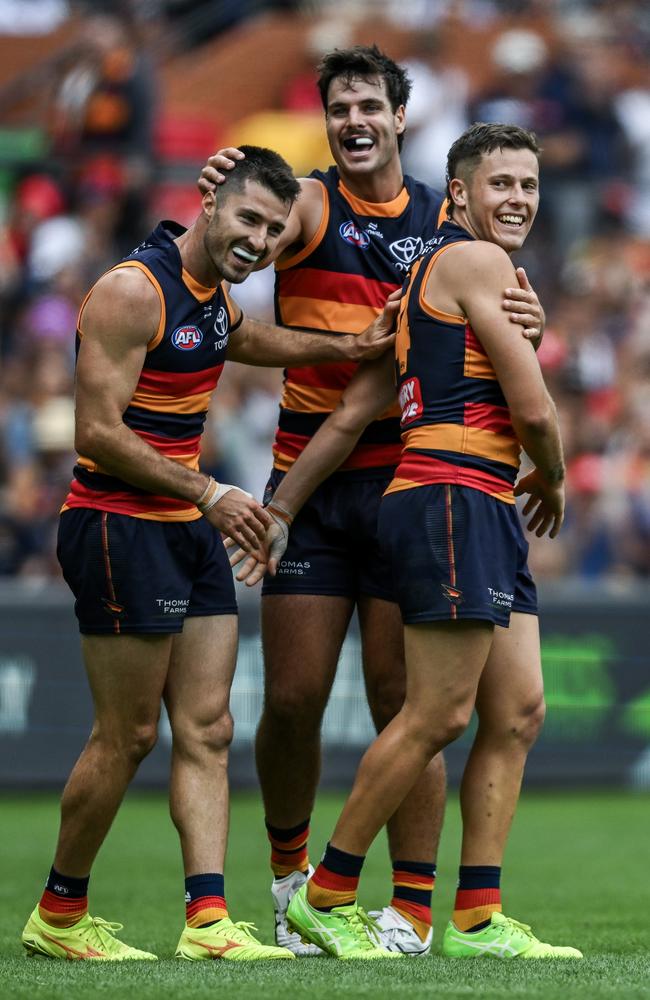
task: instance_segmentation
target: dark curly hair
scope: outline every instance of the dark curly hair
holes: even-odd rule
[[[379,77],[385,81],[386,90],[393,112],[407,104],[412,88],[412,82],[405,70],[374,45],[370,46],[358,45],[348,49],[335,49],[325,55],[317,68],[318,76],[317,84],[324,109],[327,110],[328,93],[331,82],[336,78],[342,78],[348,86],[355,79],[367,80],[374,77]],[[403,133],[398,138],[398,148],[402,147]]]

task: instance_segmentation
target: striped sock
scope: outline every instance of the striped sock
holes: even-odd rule
[[[457,928],[462,931],[477,931],[488,925],[493,911],[501,912],[500,876],[502,869],[498,866],[460,866],[458,887],[452,919]]]
[[[403,917],[412,924],[416,932],[422,941],[426,940],[432,925],[431,908],[432,893],[435,884],[436,872],[436,863],[400,861],[393,861],[393,895],[389,904]]]
[[[52,867],[42,896],[38,906],[40,918],[52,926],[62,928],[71,927],[86,915],[88,911],[87,891],[90,877],[78,878],[66,876],[58,872]]]
[[[310,827],[310,817],[292,828],[286,829],[275,827],[265,821],[267,835],[271,845],[271,866],[276,879],[282,878],[295,871],[307,872],[309,868],[309,861],[307,845]]]
[[[206,873],[189,876],[185,880],[186,924],[194,928],[208,926],[228,916],[228,912],[224,895],[224,875],[219,873]]]
[[[353,904],[356,900],[356,894],[361,871],[365,857],[353,855],[338,849],[328,843],[323,857],[314,874],[307,884],[307,900],[312,907],[321,910],[328,911],[335,907]]]

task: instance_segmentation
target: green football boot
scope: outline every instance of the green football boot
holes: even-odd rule
[[[255,929],[254,923],[234,922],[226,917],[208,926],[193,928],[186,925],[182,933],[176,950],[175,957],[193,961],[210,959],[215,960],[219,959],[235,961],[242,961],[296,959],[294,955],[286,948],[263,945],[250,932]]]
[[[292,896],[287,909],[287,923],[290,929],[299,934],[302,940],[316,945],[328,954],[342,960],[360,959],[358,960],[391,959],[400,958],[401,954],[388,951],[380,946],[376,924],[357,903],[349,905],[336,907],[329,911],[321,911],[311,906],[307,899],[307,885],[305,884]]]
[[[131,947],[118,939],[115,934],[122,929],[123,925],[86,914],[81,920],[67,928],[57,928],[42,921],[37,906],[29,919],[22,933],[22,943],[27,952],[28,957],[42,957],[58,959],[106,961],[143,960],[158,960],[156,955]]]
[[[583,957],[582,953],[573,947],[557,946],[542,942],[535,937],[530,927],[499,912],[492,912],[490,924],[476,932],[462,932],[450,921],[443,936],[442,951],[446,957],[460,958],[533,959],[578,959]]]

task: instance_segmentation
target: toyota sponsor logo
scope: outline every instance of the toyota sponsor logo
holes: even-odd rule
[[[221,306],[217,314],[214,324],[214,332],[219,337],[224,337],[228,328],[228,314],[225,307]]]
[[[407,270],[411,265],[422,253],[424,249],[423,240],[419,237],[407,236],[390,244],[389,248],[392,254],[397,260],[397,265],[400,270]]]
[[[203,339],[203,334],[198,327],[191,325],[178,327],[172,334],[171,341],[174,347],[183,351],[190,351],[199,347]]]
[[[363,250],[367,249],[370,244],[370,239],[368,233],[364,230],[360,229],[351,219],[341,224],[339,231],[341,238],[351,245]]]

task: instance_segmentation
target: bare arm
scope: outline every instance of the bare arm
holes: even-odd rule
[[[276,326],[246,317],[230,337],[226,353],[229,360],[253,365],[277,367],[312,364],[341,361],[366,361],[381,356],[394,342],[393,323],[398,311],[401,290],[396,290],[389,297],[382,313],[359,335],[319,334]]]
[[[515,272],[518,284],[514,287],[505,288],[503,307],[509,314],[510,321],[523,326],[523,336],[531,341],[536,352],[542,341],[545,325],[545,314],[538,297],[531,285],[523,267],[518,267]]]
[[[161,309],[157,292],[142,272],[134,268],[125,268],[108,273],[98,282],[83,311],[81,327],[83,334],[77,363],[76,388],[75,446],[79,453],[91,460],[108,473],[145,490],[195,503],[206,493],[210,478],[165,457],[149,445],[123,422],[123,414],[130,402],[139,379],[149,342],[157,331]],[[244,548],[255,549],[263,537],[268,517],[261,506],[239,490],[231,490],[204,515],[216,527],[235,537],[239,535]]]
[[[231,557],[231,565],[236,565],[244,559],[244,564],[237,574],[237,579],[253,587],[268,570],[274,575],[286,547],[289,527],[295,516],[318,485],[339,468],[353,449],[367,424],[384,412],[395,399],[394,370],[394,358],[392,352],[387,352],[384,356],[361,366],[345,390],[337,407],[322,425],[284,477],[267,508],[276,521],[267,530],[268,560],[249,556],[240,550]]]
[[[493,244],[478,242],[474,244],[464,244],[446,254],[433,272],[438,287],[444,283],[448,293],[455,301],[486,350],[508,405],[513,426],[518,439],[536,467],[533,473],[519,484],[518,492],[530,492],[526,487],[534,484],[538,507],[529,527],[540,535],[550,528],[551,538],[556,535],[562,522],[564,503],[564,464],[558,420],[553,402],[546,388],[532,345],[523,338],[512,338],[501,305],[501,290],[512,282],[513,268],[506,254]],[[529,501],[525,512],[529,513],[534,505]],[[458,263],[462,253],[462,268]],[[428,285],[425,295],[429,296],[430,290]]]

